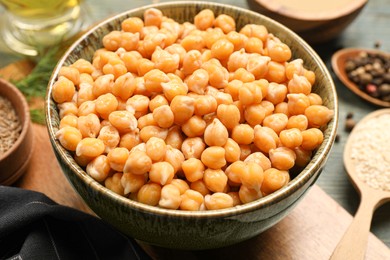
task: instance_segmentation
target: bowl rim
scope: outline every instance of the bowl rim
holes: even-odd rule
[[[359,9],[365,6],[368,0],[351,0],[344,6],[336,9],[328,10],[324,10],[320,12],[313,13],[296,9],[290,8],[283,5],[280,1],[264,0],[253,0],[268,10],[283,16],[289,17],[297,20],[312,21],[323,21],[330,20],[342,17],[354,12]]]
[[[98,23],[87,31],[74,42],[63,55],[54,69],[48,84],[45,101],[45,109],[47,129],[54,150],[60,154],[61,158],[78,178],[97,192],[106,194],[111,201],[115,201],[123,207],[130,207],[135,210],[156,215],[173,217],[188,218],[207,218],[230,217],[257,210],[277,203],[283,200],[296,191],[315,175],[316,172],[326,159],[334,142],[336,135],[338,120],[338,105],[335,85],[329,72],[324,63],[316,52],[300,37],[290,29],[278,22],[266,16],[247,9],[227,4],[201,1],[175,1],[152,4],[124,11],[107,18]],[[138,202],[117,194],[110,190],[93,179],[81,168],[55,138],[55,126],[52,119],[52,112],[56,110],[56,106],[51,97],[51,87],[57,78],[59,70],[66,60],[68,55],[74,51],[78,45],[90,36],[95,31],[100,27],[108,24],[114,20],[122,18],[136,12],[140,12],[150,8],[165,8],[175,4],[176,7],[195,6],[205,8],[222,8],[225,10],[237,11],[257,16],[293,36],[305,50],[309,52],[311,57],[322,69],[330,83],[330,87],[334,103],[333,108],[335,116],[328,124],[329,132],[329,137],[327,142],[322,143],[321,147],[322,151],[318,156],[315,162],[311,162],[296,176],[284,187],[273,193],[263,197],[255,201],[225,209],[201,211],[189,211],[166,209],[148,205]]]

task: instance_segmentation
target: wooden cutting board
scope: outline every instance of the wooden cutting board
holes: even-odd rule
[[[182,251],[166,249],[142,244],[140,245],[155,259],[275,259],[324,260],[329,258],[340,239],[352,220],[352,216],[318,186],[314,185],[296,208],[289,215],[276,225],[263,233],[247,241],[226,248],[203,251]],[[41,192],[60,204],[75,208],[93,214],[67,181],[57,162],[50,143],[46,127],[41,125],[33,124],[34,137],[34,148],[30,166],[20,180],[14,186]],[[380,260],[390,259],[390,249],[374,235],[370,233],[366,254],[366,259]],[[18,62],[0,70],[1,77],[14,79],[29,73],[32,68],[31,64],[24,62]]]

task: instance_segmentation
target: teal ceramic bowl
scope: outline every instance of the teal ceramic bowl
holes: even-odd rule
[[[102,219],[123,233],[136,239],[154,245],[169,248],[198,250],[221,247],[237,243],[253,237],[276,224],[288,214],[299,202],[318,177],[327,159],[336,135],[338,107],[335,87],[327,68],[319,57],[308,44],[290,30],[273,20],[257,13],[231,6],[207,2],[172,2],[148,6],[125,12],[105,20],[88,31],[72,45],[59,62],[53,73],[48,86],[46,102],[46,121],[51,142],[58,160],[66,177],[92,210]],[[226,209],[195,212],[191,211],[169,210],[142,204],[116,194],[94,180],[76,163],[69,152],[65,150],[55,138],[55,134],[59,126],[59,113],[55,103],[51,97],[53,84],[57,78],[60,68],[65,65],[70,65],[79,58],[90,60],[96,49],[101,48],[101,38],[111,30],[120,28],[121,21],[128,17],[135,16],[142,17],[144,11],[151,7],[155,7],[161,10],[165,15],[174,19],[179,22],[192,21],[195,14],[206,8],[212,9],[217,15],[222,13],[230,15],[235,19],[238,29],[247,23],[264,24],[268,30],[290,46],[295,58],[302,58],[306,67],[315,72],[317,79],[312,91],[322,96],[325,105],[334,111],[335,115],[325,130],[323,143],[315,153],[310,163],[290,181],[288,185],[272,194],[250,203]]]

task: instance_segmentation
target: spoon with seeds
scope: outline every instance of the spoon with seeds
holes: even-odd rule
[[[372,217],[375,210],[385,203],[390,201],[390,133],[388,130],[390,127],[390,109],[381,109],[367,115],[354,127],[347,141],[344,151],[344,164],[349,177],[353,185],[360,194],[361,200],[358,209],[352,222],[334,251],[330,259],[334,260],[349,259],[364,259]]]

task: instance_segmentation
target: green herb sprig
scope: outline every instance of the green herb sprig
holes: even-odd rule
[[[29,75],[22,79],[14,83],[17,88],[23,93],[28,100],[36,97],[41,98],[45,98],[47,86],[51,75],[62,53],[59,48],[52,48],[42,55]],[[45,116],[43,107],[41,108],[34,108],[30,109],[31,120],[35,123],[41,124],[45,124]]]

